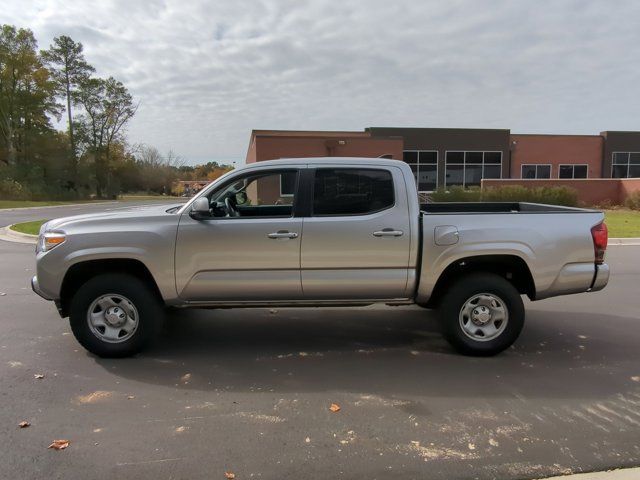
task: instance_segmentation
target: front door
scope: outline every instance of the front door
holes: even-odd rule
[[[406,298],[411,236],[408,203],[404,188],[397,192],[393,185],[404,185],[402,171],[395,167],[355,167],[322,166],[315,170],[311,217],[304,219],[304,236],[301,249],[301,267],[304,296],[305,300],[324,299],[330,300],[389,299]]]
[[[300,246],[302,231],[302,219],[294,216],[298,174],[298,169],[270,169],[233,177],[207,195],[211,206],[211,217],[192,218],[188,212],[182,213],[177,236],[175,261],[176,267],[176,284],[179,296],[187,301],[208,302],[294,300],[302,298],[300,271]]]

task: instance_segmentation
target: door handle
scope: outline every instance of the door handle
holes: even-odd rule
[[[266,236],[271,239],[279,239],[284,238],[293,239],[298,237],[298,233],[281,230],[273,233],[270,233]]]
[[[378,237],[390,236],[397,237],[402,236],[404,232],[400,230],[395,230],[391,228],[385,228],[381,230],[373,232],[373,236]]]

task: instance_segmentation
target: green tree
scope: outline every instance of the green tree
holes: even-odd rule
[[[51,80],[49,72],[44,66],[37,51],[37,42],[30,29],[18,29],[10,25],[3,25],[0,30],[0,125],[1,157],[9,166],[27,162],[30,158],[30,147],[38,135],[52,134],[49,115],[59,116],[59,107],[55,99],[55,83]]]
[[[124,143],[123,135],[125,126],[137,111],[137,104],[134,104],[133,98],[123,84],[110,76],[108,79],[92,78],[83,79],[74,95],[75,100],[83,107],[84,113],[77,117],[77,129],[85,148],[85,152],[92,158],[95,166],[96,195],[101,198],[109,188],[110,160],[111,148],[118,142]]]
[[[70,147],[71,173],[74,184],[78,182],[78,163],[74,132],[72,105],[73,94],[82,82],[88,78],[96,69],[85,61],[82,44],[65,35],[54,38],[53,43],[48,50],[41,52],[43,60],[50,70],[58,88],[58,94],[65,98],[68,121],[68,130]]]

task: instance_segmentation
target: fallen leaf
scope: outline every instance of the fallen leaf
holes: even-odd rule
[[[233,472],[227,471],[226,471],[224,475],[225,475],[225,478],[231,480],[235,479],[235,474]]]
[[[130,395],[126,398],[130,400],[135,399],[135,396],[134,395]]]
[[[26,428],[32,425],[27,421],[23,421],[18,424],[20,428]]]
[[[70,444],[70,440],[58,439],[52,442],[48,447],[49,449],[62,450],[66,449]]]
[[[177,433],[181,433],[185,431],[186,429],[186,427],[184,426],[180,426],[175,429],[176,434]]]
[[[341,408],[338,404],[332,403],[329,408],[329,410],[335,413],[341,410]]]
[[[34,374],[34,378],[37,379],[42,379],[46,376],[43,374]]]
[[[632,381],[636,382],[640,382],[640,376],[632,376],[631,379]]]
[[[189,372],[181,377],[181,381],[184,383],[188,383],[191,378],[191,374]]]

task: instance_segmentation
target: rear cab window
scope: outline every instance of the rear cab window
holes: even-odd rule
[[[353,168],[324,168],[316,170],[314,182],[312,210],[312,216],[331,216],[364,215],[375,213],[393,207],[395,203],[394,185],[391,171],[381,169]]]

